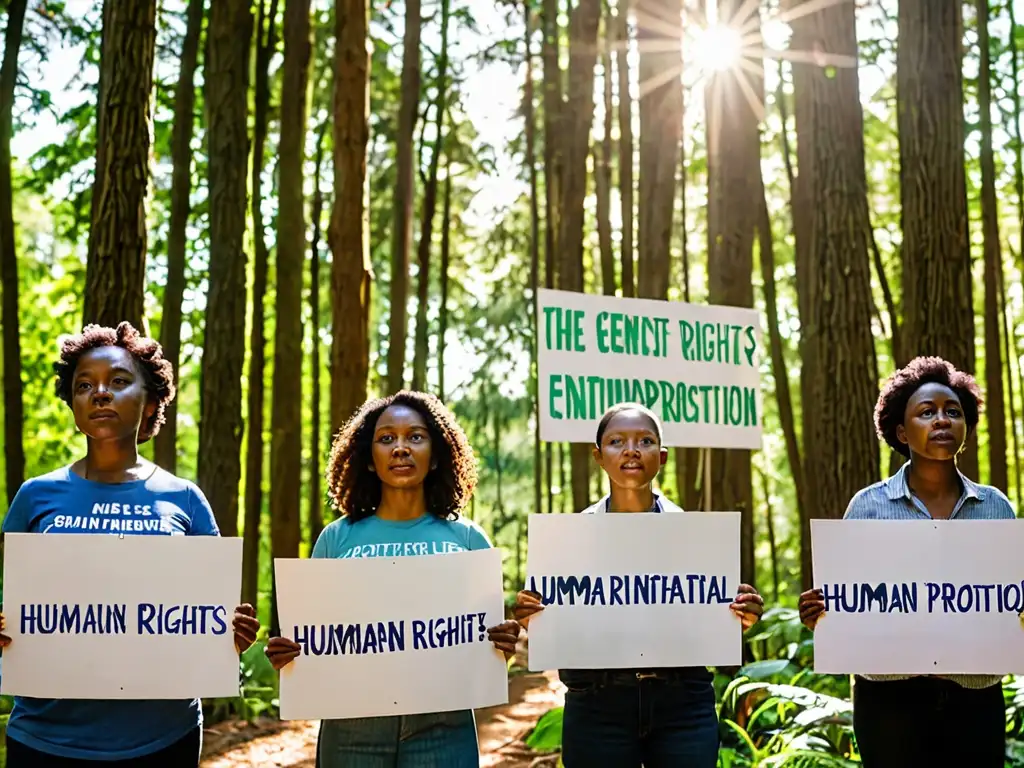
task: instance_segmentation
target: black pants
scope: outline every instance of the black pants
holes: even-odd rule
[[[112,761],[99,761],[59,757],[35,750],[7,736],[6,740],[7,754],[6,768],[79,768],[107,766],[114,768],[198,768],[202,739],[201,728],[197,727],[180,740],[155,753],[131,759]]]
[[[569,768],[715,768],[719,747],[719,724],[715,707],[715,695],[711,682],[703,679],[639,678],[627,673],[607,673],[605,681],[578,684],[571,680],[567,682],[562,735],[562,762]]]
[[[871,681],[856,676],[854,685],[853,706],[854,729],[864,768],[931,768],[944,765],[967,768],[1003,768],[1005,761],[1005,708],[1001,685],[975,690],[965,688],[954,682],[934,677],[918,677],[897,681]]]

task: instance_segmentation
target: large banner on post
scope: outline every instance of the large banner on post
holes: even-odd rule
[[[139,536],[7,533],[5,539],[3,610],[12,644],[3,652],[0,692],[9,695],[71,699],[183,699],[238,696],[239,662],[233,640],[232,619],[241,591],[242,539],[205,536]]]
[[[740,513],[687,513],[667,514],[530,515],[527,588],[540,593],[546,608],[530,620],[529,668],[533,670],[733,665],[741,664],[742,624],[729,608],[739,586]]]
[[[508,700],[507,668],[504,656],[487,640],[486,629],[504,621],[501,550],[493,549],[446,554],[352,559],[276,559],[275,564],[277,598],[282,634],[298,642],[302,654],[280,673],[281,716],[282,720],[367,717],[438,712],[505,704]]]
[[[1024,674],[1024,630],[1018,613],[1024,609],[1024,520],[922,521],[865,520],[811,520],[814,585],[825,592],[826,612],[816,625],[814,663],[816,672],[844,674]]]
[[[641,299],[621,298],[544,289],[538,290],[540,419],[541,440],[552,442],[592,442],[600,416],[611,405],[625,401],[641,402],[660,416],[664,426],[664,443],[669,446],[759,449],[761,444],[762,408],[759,373],[762,344],[758,312],[752,309]]]

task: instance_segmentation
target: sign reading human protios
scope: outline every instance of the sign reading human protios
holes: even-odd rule
[[[971,521],[813,520],[811,524],[814,584],[825,593],[826,612],[816,625],[814,664],[817,672],[845,674],[1007,674],[1024,672],[1024,631],[1018,614],[1024,609],[1024,520],[975,520]]]
[[[66,699],[190,699],[200,697],[233,697],[239,694],[239,662],[233,639],[232,618],[241,590],[242,539],[207,536],[137,536],[7,533],[5,539],[3,610],[12,644],[4,650],[0,690],[3,694]]]
[[[643,515],[622,514],[566,515],[533,514],[529,517],[527,588],[540,594],[546,608],[530,620],[529,669],[534,670],[724,665],[741,664],[741,622],[729,609],[739,585],[740,513],[684,513]]]
[[[623,401],[641,402],[659,415],[664,425],[664,444],[671,446],[759,449],[761,441],[762,405],[759,378],[761,335],[758,314],[753,309],[640,299],[630,299],[542,289],[538,291],[540,418],[541,440],[556,442],[593,442],[598,422],[606,408]]]
[[[486,629],[503,621],[503,604],[501,550],[491,549],[447,554],[347,559],[275,559],[277,598],[282,634],[298,642],[301,654],[280,673],[281,719],[352,718],[450,711],[508,703],[507,668],[503,654],[487,639]]]

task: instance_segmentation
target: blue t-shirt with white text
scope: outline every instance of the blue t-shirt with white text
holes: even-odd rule
[[[3,533],[90,533],[124,535],[220,535],[210,505],[197,485],[157,468],[149,478],[117,484],[102,483],[85,479],[66,467],[24,482],[3,519]],[[35,750],[60,757],[104,761],[132,759],[157,752],[175,743],[203,722],[199,700],[60,700],[16,697],[6,731],[11,738]]]

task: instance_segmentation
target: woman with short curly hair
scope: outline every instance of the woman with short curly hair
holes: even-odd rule
[[[81,333],[63,339],[55,369],[57,396],[71,407],[77,429],[86,436],[86,455],[73,463],[23,483],[3,520],[3,533],[103,533],[119,535],[220,535],[210,506],[197,485],[170,474],[139,455],[137,446],[156,435],[165,419],[165,409],[175,395],[172,365],[162,357],[161,346],[124,321],[116,329],[88,324]],[[66,768],[127,762],[134,766],[198,766],[201,747],[202,713],[199,699],[146,701],[62,700],[16,697],[6,730],[7,768],[49,767]],[[253,643],[260,626],[250,605],[237,606],[233,619],[234,641],[239,654]],[[10,638],[0,634],[0,648],[10,644]]]
[[[996,488],[972,482],[957,469],[956,459],[978,424],[982,400],[975,378],[938,357],[918,357],[892,375],[880,393],[874,414],[877,436],[909,460],[893,476],[859,491],[850,502],[843,519],[944,520],[1012,519],[1016,516],[1006,496]],[[906,768],[910,766],[954,765],[975,768],[1002,768],[1005,757],[1005,714],[1000,675],[855,676],[853,689],[854,731],[865,768]],[[824,595],[819,588],[801,594],[799,608],[802,621],[812,630],[825,612]]]
[[[459,514],[471,497],[476,481],[475,458],[465,436],[451,412],[435,397],[422,393],[405,391],[365,403],[335,437],[326,474],[330,498],[342,516],[324,529],[314,546],[313,558],[349,558],[438,554],[490,548],[491,544],[480,527]],[[473,711],[463,711],[322,721],[317,750],[317,763],[320,768],[370,768],[383,765],[405,768],[436,766],[447,768],[478,768],[479,756]],[[520,626],[509,620],[487,630],[489,639],[508,658],[514,654]],[[274,637],[265,650],[275,668],[280,670],[299,656],[299,645],[289,638]]]

